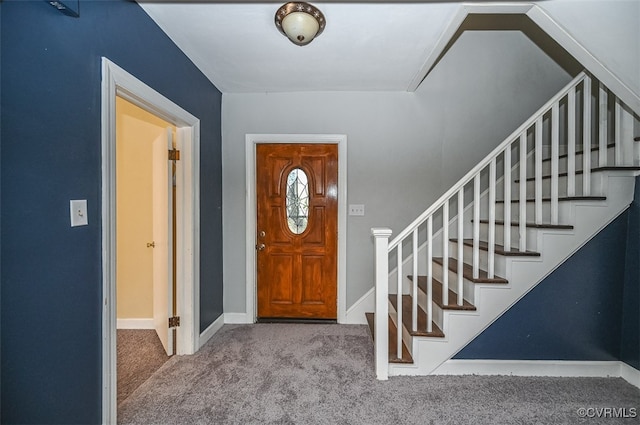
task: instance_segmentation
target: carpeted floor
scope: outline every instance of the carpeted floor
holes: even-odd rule
[[[174,356],[118,406],[118,424],[431,424],[523,424],[638,423],[638,418],[581,418],[577,412],[582,408],[625,408],[628,415],[633,411],[640,415],[640,390],[619,378],[551,378],[464,376],[393,377],[386,381],[376,381],[373,369],[372,343],[366,326],[330,325],[258,324],[254,325],[226,325],[194,356]]]
[[[119,405],[124,400],[137,388],[148,379],[169,359],[155,331],[156,330],[129,330],[119,329],[117,332],[117,401]]]

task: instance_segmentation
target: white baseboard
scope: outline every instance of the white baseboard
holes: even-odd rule
[[[620,377],[624,379],[631,384],[640,389],[640,370],[636,369],[624,362],[620,362]]]
[[[211,337],[220,330],[225,322],[224,318],[225,314],[221,314],[218,318],[201,333],[200,333],[198,341],[198,350],[209,341]]]
[[[224,313],[224,323],[227,324],[250,324],[254,323],[254,319],[249,319],[247,313]]]
[[[497,375],[530,376],[575,377],[621,377],[631,384],[640,388],[640,371],[620,361],[577,361],[535,360],[477,360],[453,359],[445,362],[431,374],[436,375]]]
[[[367,292],[348,309],[345,316],[344,324],[367,324],[365,313],[375,311],[375,286]]]
[[[123,319],[117,318],[117,329],[144,329],[146,330],[155,329],[154,322],[153,318],[141,318]]]

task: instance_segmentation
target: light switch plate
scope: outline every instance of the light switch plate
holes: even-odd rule
[[[350,204],[349,207],[349,215],[352,216],[365,216],[364,207],[366,207],[362,204]]]
[[[81,226],[88,225],[87,200],[70,200],[70,213],[71,227]]]

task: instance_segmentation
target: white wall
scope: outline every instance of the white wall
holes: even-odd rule
[[[570,80],[570,76],[520,32],[465,32],[416,93],[366,92],[335,92],[223,94],[223,234],[225,258],[224,267],[224,312],[245,312],[245,133],[338,133],[348,135],[348,203],[366,204],[365,217],[349,217],[347,244],[347,308],[372,287],[373,247],[370,237],[370,227],[391,226],[395,235],[549,98]]]
[[[640,94],[640,0],[546,0],[535,2],[544,10],[592,54],[602,62],[636,94]]]

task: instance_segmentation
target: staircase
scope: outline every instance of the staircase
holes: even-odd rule
[[[433,373],[629,206],[633,198],[635,176],[640,175],[640,139],[633,136],[634,121],[638,120],[638,111],[632,111],[605,86],[583,71],[412,223],[389,242],[392,230],[384,228],[372,229],[375,245],[376,312],[366,314],[374,337],[377,379],[386,379],[390,375],[423,375]]]

